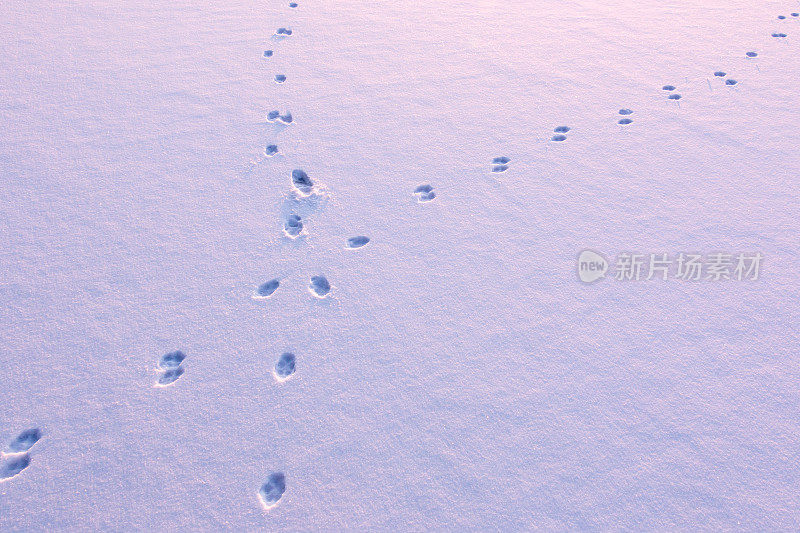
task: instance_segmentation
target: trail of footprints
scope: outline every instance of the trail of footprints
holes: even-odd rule
[[[16,477],[30,465],[29,450],[38,442],[42,435],[40,429],[34,428],[22,432],[7,445],[0,458],[0,482]],[[276,471],[269,474],[257,491],[258,498],[264,510],[273,509],[282,499],[286,491],[286,478],[283,472]],[[183,362],[187,356],[180,350],[162,355],[156,368],[159,373],[156,383],[157,387],[166,387],[175,383],[184,373]],[[316,183],[305,170],[298,168],[291,171],[290,177],[291,191],[301,202],[319,193]],[[274,363],[272,373],[277,383],[287,382],[297,371],[297,358],[295,354],[287,351],[281,354]],[[299,214],[291,213],[283,221],[282,226],[284,238],[295,240],[308,233],[303,219]],[[309,277],[307,289],[312,296],[318,299],[328,298],[334,289],[324,274],[316,273]],[[271,299],[282,286],[281,279],[274,278],[263,282],[255,287],[251,298],[257,300]],[[285,126],[291,125],[295,119],[290,111],[271,110],[266,115],[267,122]],[[416,187],[412,193],[420,204],[433,201],[437,196],[433,186],[426,183]],[[358,235],[346,239],[344,248],[350,250],[360,250],[372,241],[368,236]],[[509,170],[511,159],[505,156],[492,158],[490,167],[492,173],[501,174]],[[565,142],[572,127],[563,125],[554,127],[550,142]],[[627,108],[618,109],[617,124],[624,126],[632,125],[634,110]],[[682,97],[676,85],[666,84],[661,88],[669,101],[679,101]],[[714,78],[724,79],[724,85],[730,87],[738,85],[738,80],[729,77],[726,71],[719,70],[712,73]],[[271,37],[275,41],[281,41],[293,35],[293,29],[280,26]],[[264,153],[267,158],[280,154],[277,144],[267,144]],[[273,80],[279,84],[286,82],[287,76],[283,74],[275,74]],[[755,51],[747,51],[744,56],[748,59],[755,59],[760,55]],[[276,50],[268,49],[263,52],[263,58],[272,58]],[[788,35],[782,32],[773,32],[772,37],[784,39]],[[293,9],[298,8],[298,3],[292,1],[287,5]],[[800,17],[800,13],[792,12],[790,16],[796,18]],[[787,20],[786,15],[779,15],[778,20]]]

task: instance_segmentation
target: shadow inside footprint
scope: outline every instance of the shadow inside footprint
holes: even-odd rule
[[[282,354],[275,364],[274,371],[276,378],[280,381],[284,381],[290,377],[295,372],[296,366],[296,359],[295,355],[289,352],[287,352]]]
[[[632,123],[633,121],[632,119],[628,118],[623,118],[618,121],[618,124],[623,125],[628,125]]]
[[[12,454],[24,453],[30,450],[41,438],[41,432],[39,428],[26,429],[10,442],[7,448],[7,453]]]
[[[19,474],[30,465],[30,456],[27,454],[13,456],[4,460],[0,464],[0,481],[2,481],[13,478]]]
[[[553,129],[553,131],[556,133],[565,133],[569,132],[571,128],[567,126],[559,126]]]
[[[492,168],[492,172],[495,173],[500,173],[504,172],[508,170],[509,166],[504,164],[500,164],[502,165],[494,165]]]
[[[738,82],[738,81],[734,79],[726,79],[725,84],[729,86],[733,86],[739,83]]]
[[[727,75],[727,73],[723,71],[716,71],[715,73],[714,71],[714,76],[719,77],[723,77]]]
[[[369,237],[363,236],[354,236],[356,237],[351,237],[347,239],[347,243],[346,247],[349,249],[353,249],[360,248],[364,246],[370,242]]]
[[[296,169],[292,171],[291,177],[293,185],[297,190],[305,195],[307,195],[311,193],[313,186],[313,182],[310,178],[306,172],[300,169]]]
[[[280,284],[279,279],[273,279],[262,284],[258,286],[254,294],[254,298],[260,299],[267,298],[273,295],[278,288]]]
[[[265,149],[265,154],[267,157],[271,157],[277,154],[278,152],[278,146],[273,144],[274,145],[268,145]]]
[[[165,370],[179,367],[186,357],[186,356],[182,351],[178,350],[178,351],[171,352],[164,355],[161,358],[158,365],[161,369]]]
[[[662,88],[662,90],[667,91],[673,91],[677,88],[675,86],[671,85],[664,85]]]
[[[174,383],[182,376],[184,372],[184,368],[180,366],[168,369],[159,377],[157,381],[157,385],[162,387],[170,385]]]
[[[284,233],[289,237],[293,239],[299,236],[303,229],[303,225],[301,217],[295,214],[290,214],[286,219],[284,226]]]
[[[673,100],[679,100],[683,97],[679,94],[670,94],[668,97],[668,99]]]
[[[566,140],[568,138],[564,135],[562,134],[558,134],[553,136],[552,135],[551,141],[557,142],[561,142]]]
[[[504,165],[510,162],[510,158],[503,156],[499,156],[501,157],[496,157],[492,159],[492,164],[497,165]]]
[[[267,57],[272,57],[274,53],[273,50],[265,50],[263,54],[263,57],[269,58]]]
[[[288,28],[281,27],[276,30],[275,34],[281,36],[291,36],[293,32],[292,31],[291,29],[286,29]]]
[[[285,82],[287,78],[286,75],[281,74],[277,74],[274,79],[276,83],[281,83]]]
[[[625,116],[633,114],[633,112],[632,110],[627,108],[622,108],[624,109],[620,109],[618,113]]]
[[[758,56],[758,54],[757,53],[753,51],[746,52],[746,57],[750,58],[754,58]]]
[[[264,509],[268,510],[274,507],[282,497],[286,490],[285,477],[283,473],[278,472],[276,473],[272,473],[259,490],[258,495]]]
[[[310,281],[309,290],[315,297],[319,298],[323,298],[327,296],[331,291],[331,287],[328,281],[325,277],[320,275],[321,276],[313,276]]]

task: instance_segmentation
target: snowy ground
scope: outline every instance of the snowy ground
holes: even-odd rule
[[[800,113],[798,1],[692,0],[361,2],[318,0],[255,2],[28,2],[14,0],[0,7],[0,177],[0,451],[0,530],[698,530],[797,530],[800,526],[800,383],[798,254]],[[765,259],[760,281],[577,281],[575,258],[584,247],[604,252],[761,252]],[[160,357],[179,349],[187,356],[174,383],[158,387]],[[293,190],[290,174],[302,168],[316,184],[308,197]],[[295,372],[281,382],[275,365],[284,351],[295,354]],[[304,232],[293,240],[282,232],[289,214],[300,215]],[[324,299],[309,292],[311,276],[325,276],[332,288]],[[276,278],[280,284],[268,298],[253,298],[259,286]],[[291,125],[266,120],[270,110],[291,111]],[[427,183],[436,197],[420,203],[413,190]],[[506,172],[491,173],[494,157],[510,157]],[[363,248],[346,249],[348,237],[369,236]],[[274,507],[262,498],[279,490],[282,479],[286,489]],[[632,124],[618,125],[620,108],[632,109]],[[550,141],[562,124],[571,128],[563,142]],[[35,427],[42,438],[16,438]]]

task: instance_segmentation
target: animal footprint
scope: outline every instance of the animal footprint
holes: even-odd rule
[[[279,279],[273,279],[262,284],[257,287],[253,296],[254,299],[266,299],[272,296],[278,288],[280,284]]]
[[[683,97],[679,94],[675,93],[674,94],[670,94],[668,97],[668,99],[673,100],[679,100]]]
[[[626,117],[634,113],[631,109],[624,108],[619,110],[619,115],[622,115]],[[629,118],[623,118],[618,121],[618,124],[623,125],[627,125],[632,124],[633,120]]]
[[[567,126],[558,126],[553,130],[556,135],[551,136],[551,141],[556,142],[563,142],[568,138],[564,134],[570,131],[572,129]]]
[[[675,86],[671,85],[664,85],[662,88],[662,90],[667,91],[673,91],[677,88]]]
[[[293,32],[292,31],[291,29],[286,29],[288,28],[281,27],[276,30],[275,35],[280,36],[291,36]]]
[[[302,233],[303,229],[303,225],[301,217],[294,214],[290,214],[287,218],[284,224],[284,232],[287,237],[294,239],[298,237]]]
[[[162,356],[158,364],[158,367],[163,370],[166,370],[180,367],[181,364],[186,357],[186,356],[182,351],[178,350],[173,352],[168,353]]]
[[[746,52],[746,57],[750,58],[754,58],[758,56],[758,53],[753,51]]]
[[[716,71],[715,73],[714,71],[714,76],[719,77],[723,77],[727,75],[727,73],[723,71]]]
[[[733,86],[737,84],[738,82],[737,80],[733,79],[726,79],[725,84],[728,86]]]
[[[786,19],[786,16],[782,15],[780,15],[777,17],[779,20],[783,20]]]
[[[158,365],[158,370],[162,372],[156,382],[156,386],[164,387],[172,384],[183,375],[184,369],[181,365],[187,356],[182,351],[178,350],[164,355],[160,358]]]
[[[370,242],[370,238],[365,236],[354,236],[356,237],[351,237],[347,239],[347,243],[346,248],[351,249],[355,249],[360,248],[364,246]]]
[[[321,275],[317,276],[313,276],[310,281],[309,290],[315,297],[320,298],[325,298],[329,294],[331,290],[331,286],[328,280],[324,276]]]
[[[277,74],[276,76],[275,74],[274,81],[277,83],[283,83],[285,82],[287,78],[286,75],[281,74]]]
[[[307,196],[311,194],[314,184],[306,172],[301,169],[296,169],[292,171],[291,177],[293,186],[302,196]]]
[[[274,54],[273,50],[265,50],[263,53],[263,57],[268,58],[273,56]]]
[[[282,115],[279,110],[273,110],[267,113],[267,122],[278,122],[287,125],[293,123],[293,118],[291,113],[287,111],[287,113]]]
[[[278,146],[273,144],[272,145],[268,145],[265,149],[265,154],[267,157],[271,157],[277,154],[278,152]]]
[[[274,370],[274,374],[277,380],[281,382],[286,380],[296,371],[296,359],[295,355],[289,352],[287,352],[282,354],[275,364]]]
[[[32,428],[23,431],[9,443],[5,452],[6,455],[18,454],[27,452],[40,440],[42,435],[40,429],[36,428]]]
[[[298,7],[298,3],[294,2],[291,2],[288,4],[290,8],[296,8]]]
[[[633,114],[633,111],[629,109],[625,108],[621,109],[620,109],[618,113],[625,116]]]
[[[503,156],[493,158],[492,163],[492,173],[501,173],[506,171],[509,167],[508,163],[510,162],[510,158]]]
[[[418,186],[414,189],[414,193],[417,197],[419,203],[429,202],[436,198],[436,194],[433,190],[433,186],[426,184]]]
[[[270,474],[267,480],[261,487],[258,492],[258,496],[264,510],[269,510],[275,507],[284,494],[286,489],[285,478],[284,474],[280,472]]]
[[[30,465],[30,456],[26,453],[19,455],[14,455],[0,460],[0,482],[10,479],[18,475]]]
[[[783,33],[772,33],[771,36],[774,37],[779,38],[783,38],[787,37],[787,34]]]

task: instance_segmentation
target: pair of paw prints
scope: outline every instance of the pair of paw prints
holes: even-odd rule
[[[290,125],[293,121],[293,117],[290,110],[283,114],[277,110],[269,111],[266,118],[268,122],[276,122],[285,125]]]
[[[676,101],[681,99],[682,98],[681,94],[677,93],[675,93],[676,87],[673,85],[663,85],[662,90],[670,93],[667,98],[670,100],[674,100]]]
[[[32,428],[23,431],[10,441],[3,452],[0,461],[0,482],[14,478],[27,468],[30,464],[31,460],[29,453],[30,449],[42,438],[42,431],[38,428]]]
[[[572,129],[568,126],[558,126],[553,130],[555,134],[551,137],[551,141],[556,142],[562,142],[568,139],[565,134]]]
[[[509,167],[510,158],[504,156],[500,156],[492,159],[492,167],[491,171],[494,173],[501,173],[507,171]]]
[[[182,364],[186,357],[182,351],[178,350],[163,355],[159,360],[157,370],[161,373],[156,382],[156,387],[165,387],[173,384],[183,375],[184,371]]]
[[[322,275],[317,275],[310,278],[308,290],[314,296],[321,299],[326,297],[331,293],[332,288],[326,277]],[[277,291],[280,286],[280,280],[276,278],[268,281],[258,286],[252,296],[253,299],[262,300],[270,298]]]
[[[727,78],[726,80],[725,78],[725,85],[728,86],[733,86],[738,84],[737,80],[731,78]],[[727,76],[727,73],[724,71],[715,71],[714,74],[715,77],[723,78]]]
[[[434,191],[432,186],[428,184],[423,184],[415,188],[413,192],[416,197],[418,202],[421,203],[430,202],[436,198],[436,194]]]
[[[634,112],[633,110],[626,108],[618,110],[618,114],[624,116],[618,120],[618,124],[623,125],[629,125],[634,121],[630,117]]]

